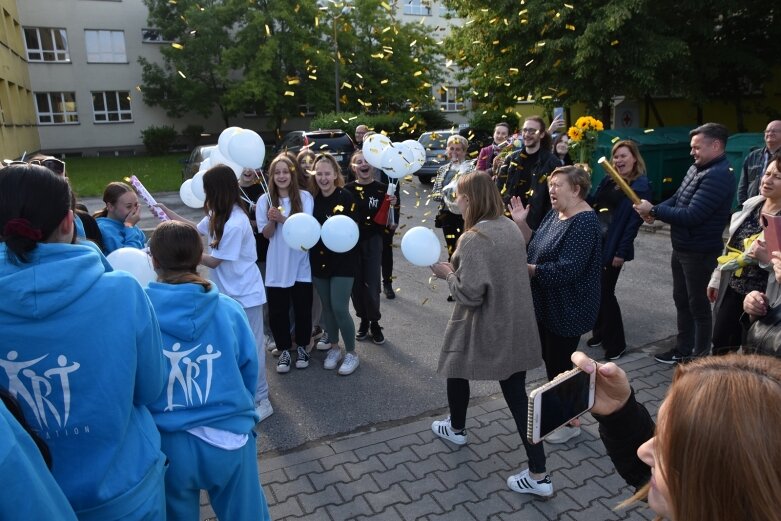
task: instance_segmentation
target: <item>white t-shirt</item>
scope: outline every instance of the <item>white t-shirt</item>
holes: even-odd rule
[[[229,219],[225,223],[222,237],[217,249],[209,247],[209,254],[223,262],[216,268],[211,270],[211,279],[217,286],[220,292],[236,300],[245,308],[255,307],[266,303],[266,296],[262,277],[256,264],[257,256],[255,240],[249,220],[241,208],[234,206]],[[209,236],[209,215],[198,222],[197,229],[201,234],[208,237],[211,243],[213,237]]]
[[[267,257],[265,279],[266,286],[284,288],[292,287],[297,282],[311,282],[311,272],[308,252],[291,249],[284,240],[282,232],[284,224],[278,224],[270,240]],[[256,215],[258,230],[262,231],[269,221],[267,216],[270,202],[268,194],[263,194],[256,205]],[[311,215],[313,211],[313,198],[309,192],[301,191],[302,212]],[[280,204],[283,208],[285,216],[290,216],[291,209],[290,198],[280,198]]]

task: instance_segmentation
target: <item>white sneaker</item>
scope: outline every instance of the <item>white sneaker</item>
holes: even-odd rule
[[[552,482],[547,474],[542,480],[536,480],[530,477],[528,468],[520,473],[507,478],[507,484],[510,489],[516,492],[524,494],[532,494],[544,497],[551,497],[553,494]]]
[[[277,372],[281,374],[289,372],[291,364],[291,358],[290,353],[286,350],[282,350],[277,363],[277,369],[276,367]]]
[[[359,365],[359,360],[357,355],[353,353],[347,353],[341,365],[338,370],[338,375],[350,375],[356,370]]]
[[[331,342],[328,336],[327,332],[323,332],[322,336],[317,343],[316,347],[318,351],[326,351],[331,349]]]
[[[275,350],[276,349],[276,345],[272,335],[264,335],[264,341],[266,350],[271,351]]]
[[[272,415],[274,411],[272,406],[268,398],[266,398],[257,403],[256,404],[255,411],[259,418],[258,423],[262,421]]]
[[[575,427],[565,426],[560,428],[544,438],[547,442],[555,444],[562,444],[580,435],[581,433],[581,429],[579,426]]]
[[[326,358],[324,362],[324,369],[329,370],[337,369],[336,368],[338,364],[342,359],[341,349],[339,347],[336,347],[329,349]]]
[[[297,359],[295,363],[297,369],[304,369],[308,367],[310,358],[305,347],[299,346],[297,348]]]
[[[431,427],[432,431],[438,436],[458,445],[463,445],[467,443],[467,438],[465,429],[459,432],[455,432],[451,424],[451,418],[447,417],[446,419],[439,421],[434,421]]]

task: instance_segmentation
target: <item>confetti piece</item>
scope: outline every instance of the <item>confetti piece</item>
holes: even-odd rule
[[[429,300],[429,298],[425,298],[421,303],[421,306],[426,304]]]
[[[619,40],[614,40],[611,42],[611,46],[617,46],[619,44]]]
[[[525,66],[527,67],[531,64],[533,63],[534,59],[532,59],[527,62],[526,62]]]
[[[295,96],[295,93],[292,91],[285,91],[284,94],[286,96]]]
[[[178,50],[184,49],[184,46],[178,43],[172,43],[171,46],[176,49],[180,49]]]
[[[611,139],[611,144],[615,143],[620,140],[620,137],[617,136]]]
[[[569,9],[574,9],[574,6],[571,4],[566,4],[565,2],[564,7],[565,7]]]
[[[300,84],[300,80],[296,78],[297,79],[292,79],[288,81],[288,85],[296,85]]]
[[[271,36],[271,31],[269,26],[267,25],[269,24],[265,24],[265,31],[267,36]]]
[[[654,132],[654,129],[646,129],[645,128],[644,133],[646,133],[646,134]]]
[[[389,81],[388,79],[384,79],[380,81],[380,84],[383,85],[388,83]]]
[[[565,27],[565,29],[573,31],[575,31],[575,26],[570,24],[566,24]]]

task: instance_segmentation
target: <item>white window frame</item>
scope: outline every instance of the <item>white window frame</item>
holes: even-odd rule
[[[79,118],[76,101],[75,92],[35,92],[34,97],[37,121],[39,125],[68,125],[79,124]],[[39,96],[45,96],[48,104],[48,110],[42,110],[39,101]],[[69,106],[72,107],[69,111]]]
[[[85,29],[85,45],[88,63],[128,63],[124,35],[124,31],[120,30],[97,30]]]
[[[63,28],[31,27],[23,27],[25,48],[28,62],[57,63],[71,63],[68,47],[67,31]],[[37,48],[32,48],[28,46],[28,31],[34,31],[38,46]],[[47,35],[51,48],[44,48],[44,40]],[[59,36],[59,43],[57,36]]]
[[[403,14],[417,16],[432,16],[432,0],[403,0]]]
[[[124,123],[133,122],[130,91],[91,91],[92,98],[93,114],[93,122],[97,124],[101,124]],[[101,100],[103,108],[98,110],[97,100]],[[127,108],[123,108],[123,100],[126,100]],[[108,108],[113,103],[116,108]]]
[[[462,92],[462,87],[450,85],[442,85],[440,89],[438,103],[441,111],[446,112],[459,112],[465,110],[466,106],[466,103],[464,99],[459,100],[459,93]]]

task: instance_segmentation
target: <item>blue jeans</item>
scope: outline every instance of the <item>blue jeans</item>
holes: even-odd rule
[[[698,356],[706,354],[710,351],[712,331],[712,316],[711,305],[707,297],[706,291],[711,275],[717,264],[717,258],[720,252],[705,253],[683,252],[674,249],[671,256],[671,266],[673,282],[673,297],[677,314],[677,333],[675,348],[678,353],[684,356]]]

